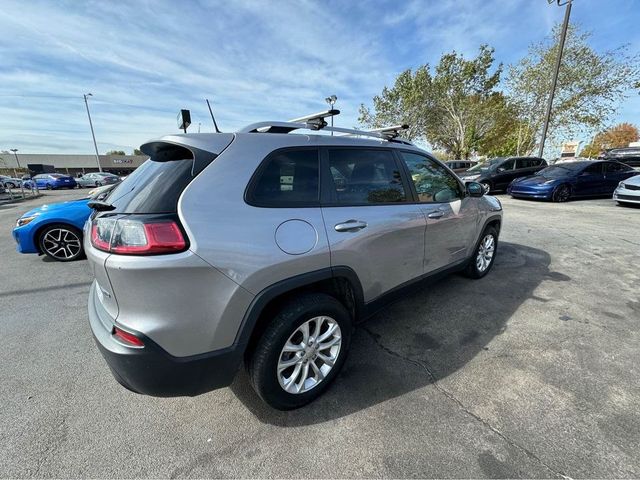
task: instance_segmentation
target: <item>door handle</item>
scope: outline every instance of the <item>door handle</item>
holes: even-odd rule
[[[348,220],[344,222],[336,224],[333,228],[338,232],[354,232],[362,229],[367,227],[367,223],[362,221],[354,220]]]
[[[444,216],[444,212],[440,210],[436,211],[434,211],[428,214],[427,217],[432,219],[436,219],[440,218]]]

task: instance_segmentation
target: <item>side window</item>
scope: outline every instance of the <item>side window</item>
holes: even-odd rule
[[[329,152],[329,166],[335,189],[335,199],[338,204],[347,205],[354,205],[406,202],[406,196],[402,182],[401,175],[393,155],[389,150],[360,149],[345,149],[331,148]]]
[[[271,154],[267,159],[265,164],[261,165],[258,175],[252,183],[251,190],[248,196],[248,202],[260,206],[275,207],[304,206],[319,205],[319,157],[317,149],[301,149],[299,150],[287,150]]]
[[[537,167],[543,165],[544,165],[544,160],[539,158],[533,158],[532,160],[531,158],[532,165],[533,167]]]
[[[515,158],[510,160],[505,161],[498,167],[498,171],[506,171],[513,170],[515,165]]]
[[[615,173],[627,171],[631,170],[631,168],[626,165],[619,163],[606,163],[605,166],[605,173]]]
[[[602,171],[602,164],[597,163],[587,167],[583,172],[585,173],[592,174],[600,174]]]
[[[463,196],[460,185],[457,179],[438,163],[431,159],[422,155],[406,152],[399,152],[409,171],[417,192],[419,201],[424,203],[433,202],[450,202],[462,198]]]

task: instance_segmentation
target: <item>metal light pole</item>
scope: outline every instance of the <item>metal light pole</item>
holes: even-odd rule
[[[20,165],[17,153],[18,149],[17,149],[13,148],[15,149],[10,149],[14,154],[16,161],[18,170],[19,169],[21,168]]]
[[[560,66],[568,27],[572,4],[572,0],[568,0],[563,4],[566,5],[564,18],[559,46],[551,88],[548,101],[546,114],[542,134],[538,156],[542,157],[552,110],[553,101],[555,93]],[[561,0],[557,0],[558,7],[562,5]],[[553,0],[549,0],[549,4],[553,2]]]
[[[334,104],[335,104],[337,100],[337,96],[334,94],[324,99],[330,105],[330,109],[333,110]],[[331,127],[335,126],[334,125],[333,114],[331,117]],[[331,132],[331,136],[333,136],[334,132],[332,130]]]
[[[102,172],[96,140],[89,109],[88,104],[87,97],[92,96],[91,92],[83,95],[86,108],[90,126],[92,136],[96,155],[96,160],[99,172]]]

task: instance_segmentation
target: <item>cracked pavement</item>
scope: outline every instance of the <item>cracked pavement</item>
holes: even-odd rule
[[[455,275],[421,287],[383,310],[356,330],[349,359],[337,380],[320,400],[296,412],[275,412],[258,401],[241,373],[232,387],[192,398],[159,399],[131,394],[116,383],[94,345],[86,319],[86,302],[90,279],[85,261],[63,264],[15,253],[10,231],[16,216],[36,204],[81,196],[78,192],[53,192],[40,199],[0,208],[0,337],[4,346],[0,351],[0,477],[463,477],[467,478],[640,477],[640,342],[639,245],[640,208],[619,208],[606,199],[554,204],[513,200],[501,195],[506,216],[494,271],[478,282]]]

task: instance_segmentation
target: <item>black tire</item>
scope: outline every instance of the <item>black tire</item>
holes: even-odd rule
[[[102,183],[97,181],[96,180],[95,187],[101,187],[102,185]]]
[[[52,185],[48,183],[46,186],[47,191],[48,190],[52,190]]]
[[[62,262],[68,262],[84,258],[83,240],[83,236],[81,231],[75,227],[67,224],[50,224],[38,233],[37,241],[41,252],[54,260]],[[56,230],[66,231],[70,233],[60,238],[59,247],[64,249],[56,254],[57,249],[54,243],[47,239],[47,234],[51,233],[54,238],[58,237],[55,233]],[[79,244],[79,250],[75,245]],[[73,243],[73,246],[69,245]]]
[[[6,188],[11,188],[13,189],[17,188],[15,184],[12,182],[7,182],[5,185]]]
[[[481,184],[485,189],[485,194],[488,194],[494,191],[494,187],[492,183],[489,181],[482,181]]]
[[[352,329],[351,317],[343,305],[332,296],[319,294],[305,294],[286,303],[275,316],[266,329],[247,363],[247,368],[250,382],[261,399],[274,408],[280,410],[288,410],[301,407],[319,397],[335,378],[342,367],[348,354]],[[304,393],[289,393],[281,386],[278,375],[278,363],[281,358],[285,344],[301,325],[319,316],[328,316],[340,326],[341,342],[338,355],[331,370],[314,386]]]
[[[470,278],[477,279],[484,277],[491,269],[495,261],[498,250],[498,234],[495,228],[490,226],[484,230],[477,243],[472,256],[464,272],[465,275]],[[493,252],[490,260],[487,266],[483,269],[480,268],[478,264],[478,259],[483,243],[488,235],[493,236]]]
[[[552,194],[552,202],[568,202],[571,198],[571,187],[566,184],[561,184],[555,188]]]

